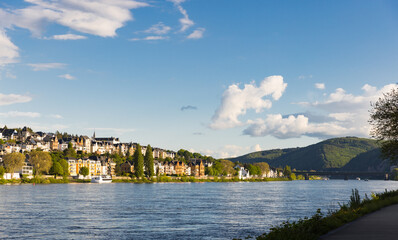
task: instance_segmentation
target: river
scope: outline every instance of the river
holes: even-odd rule
[[[331,180],[323,181],[259,182],[215,183],[172,183],[138,184],[121,183],[111,184],[60,184],[38,185],[0,185],[0,239],[166,239],[231,239],[237,237],[257,236],[268,230],[272,226],[288,219],[295,220],[301,217],[312,216],[319,207],[325,213],[329,210],[338,208],[338,203],[347,203],[351,194],[351,189],[357,188],[362,196],[366,193],[370,196],[370,192],[381,192],[386,189],[391,190],[398,188],[398,182],[374,180],[366,181],[348,180]]]

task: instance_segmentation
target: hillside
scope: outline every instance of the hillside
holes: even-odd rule
[[[342,170],[351,170],[366,171],[370,170],[383,169],[386,167],[386,163],[382,164],[382,161],[379,155],[379,148],[376,140],[352,137],[346,137],[342,138],[336,138],[330,139],[305,147],[299,148],[277,149],[252,153],[228,160],[236,162],[237,161],[244,163],[267,162],[273,167],[278,167],[288,165],[298,170],[322,170],[342,168]]]

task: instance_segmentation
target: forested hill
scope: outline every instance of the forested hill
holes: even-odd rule
[[[330,139],[305,147],[298,148],[278,149],[255,152],[235,158],[229,160],[234,162],[238,161],[244,163],[266,162],[273,167],[279,167],[289,165],[292,169],[303,170],[323,170],[338,169],[350,171],[370,171],[383,170],[388,167],[388,163],[382,160],[380,156],[379,146],[376,140],[352,137],[346,137],[342,138],[336,138]]]

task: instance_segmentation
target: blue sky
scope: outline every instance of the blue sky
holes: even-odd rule
[[[394,1],[300,1],[176,0],[164,1],[100,0],[96,1],[84,0],[1,0],[0,5],[0,124],[12,127],[30,126],[37,131],[66,131],[70,133],[91,135],[95,129],[97,136],[118,136],[125,142],[137,142],[174,150],[183,148],[219,157],[235,156],[257,150],[304,146],[332,137],[347,136],[369,137],[368,112],[371,102],[396,86],[398,74],[398,3]]]

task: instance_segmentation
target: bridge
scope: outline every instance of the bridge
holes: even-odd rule
[[[374,172],[348,171],[315,171],[317,172],[311,171],[291,171],[297,175],[304,175],[306,180],[309,180],[309,176],[312,175],[320,176],[335,177],[344,177],[347,181],[350,177],[354,178],[359,177],[369,177],[382,179],[387,180],[389,179],[389,173],[387,172]]]

